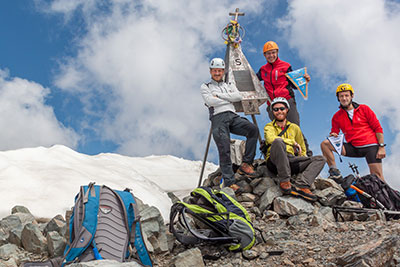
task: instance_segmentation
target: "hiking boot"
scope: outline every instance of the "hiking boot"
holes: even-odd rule
[[[299,196],[305,199],[313,202],[318,200],[318,197],[311,192],[310,189],[306,188],[297,188],[295,189]]]
[[[328,178],[333,180],[337,182],[342,180],[343,178],[339,169],[335,168],[330,168],[328,172],[329,172],[329,176]],[[339,184],[341,183],[340,181]]]
[[[291,185],[290,181],[285,181],[287,182],[280,182],[280,189],[282,190],[283,194],[291,194],[292,189],[292,185]]]
[[[251,164],[246,163],[242,163],[238,171],[239,173],[240,174],[249,176],[250,178],[254,178],[258,175],[257,174],[254,170],[254,169]]]

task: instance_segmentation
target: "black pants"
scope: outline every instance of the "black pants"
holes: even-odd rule
[[[245,118],[239,116],[233,112],[227,111],[215,115],[211,118],[212,126],[212,132],[213,138],[217,146],[219,154],[219,162],[225,185],[229,186],[235,182],[230,153],[230,133],[242,136],[246,136],[247,140],[246,139],[245,153],[243,157],[243,162],[251,164],[254,160],[259,132],[256,126]]]

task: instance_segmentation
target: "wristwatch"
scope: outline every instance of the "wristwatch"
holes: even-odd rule
[[[383,143],[381,143],[380,142],[379,147],[385,147],[387,145]]]

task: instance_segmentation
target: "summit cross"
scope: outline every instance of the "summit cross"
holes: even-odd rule
[[[239,8],[236,8],[235,12],[230,12],[229,15],[231,16],[235,16],[234,22],[235,20],[237,23],[238,19],[238,16],[243,16],[246,14],[242,12],[239,12]]]

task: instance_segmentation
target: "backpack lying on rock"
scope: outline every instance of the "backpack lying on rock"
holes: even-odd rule
[[[91,183],[87,186],[81,186],[80,190],[75,199],[75,203],[70,221],[70,238],[69,243],[65,249],[63,258],[50,260],[42,263],[25,263],[24,267],[42,266],[51,267],[65,266],[74,262],[84,262],[103,259],[115,260],[119,262],[125,262],[135,260],[135,255],[144,266],[152,266],[152,262],[143,240],[136,201],[132,193],[127,189],[123,191],[113,190],[104,185],[100,186]]]
[[[203,243],[206,242],[229,245],[229,250],[234,251],[246,250],[251,248],[255,242],[255,232],[250,219],[249,215],[244,207],[231,197],[224,192],[206,187],[199,187],[192,191],[189,203],[179,202],[172,206],[170,216],[170,232],[173,233],[177,240],[186,245]],[[174,221],[178,215],[178,222]]]
[[[353,175],[348,175],[341,181],[341,185],[346,192],[348,196],[347,192],[352,189],[355,195],[350,196],[351,200],[356,200],[362,203],[365,208],[369,208],[385,210],[387,218],[400,219],[400,214],[393,212],[388,211],[400,211],[400,193],[392,188],[385,182],[380,179],[380,178],[373,174],[371,174],[358,178]],[[354,187],[359,190],[353,190]],[[353,188],[349,187],[353,184]]]

